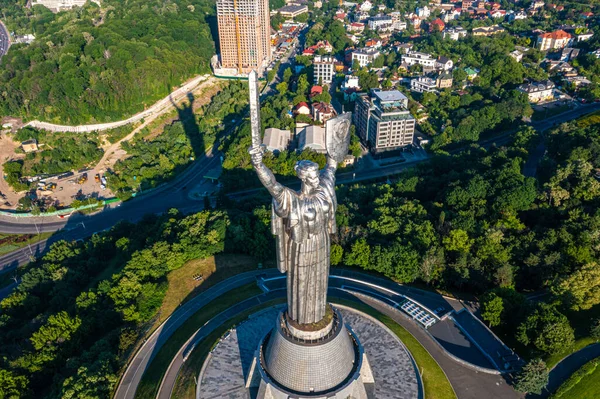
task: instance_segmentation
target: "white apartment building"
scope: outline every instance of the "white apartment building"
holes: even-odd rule
[[[461,27],[449,27],[451,28],[446,28],[443,33],[443,37],[444,39],[448,38],[456,41],[467,36],[467,30]]]
[[[335,75],[335,59],[331,56],[322,56],[316,55],[313,62],[314,72],[313,78],[315,83],[321,82],[323,84],[331,84],[332,80]]]
[[[421,76],[411,80],[411,91],[420,93],[429,92],[437,92],[437,84],[436,80],[431,78],[427,76]]]
[[[402,63],[406,63],[409,67],[416,64],[419,64],[425,67],[435,67],[436,59],[430,54],[413,51],[408,51],[407,54],[402,55]]]
[[[370,64],[377,58],[381,55],[379,51],[373,48],[367,48],[363,49],[359,49],[352,52],[352,62],[357,61],[362,68]]]
[[[428,6],[423,6],[425,7],[417,7],[416,10],[416,14],[419,18],[426,19],[430,17],[431,13],[431,11]]]
[[[393,22],[392,18],[389,16],[376,16],[369,19],[368,24],[369,28],[376,31],[380,30],[385,29],[392,26]]]
[[[346,75],[341,87],[343,91],[353,89],[359,90],[360,88],[359,82],[359,78],[355,76],[350,75]]]

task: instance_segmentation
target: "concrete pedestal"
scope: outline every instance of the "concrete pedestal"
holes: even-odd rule
[[[257,399],[269,399],[340,398],[371,399],[372,395],[367,394],[374,383],[373,376],[363,348],[358,339],[349,327],[344,324],[341,313],[335,309],[332,322],[321,331],[301,332],[289,328],[282,311],[279,315],[277,324],[264,338],[258,348],[251,368],[247,386],[251,390],[258,388]]]

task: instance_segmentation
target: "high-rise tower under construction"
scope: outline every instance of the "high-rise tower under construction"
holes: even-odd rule
[[[217,0],[217,12],[220,49],[220,59],[221,67],[227,69],[236,69],[238,74],[246,74],[252,70],[257,70],[260,74],[271,60],[270,29],[269,0]]]

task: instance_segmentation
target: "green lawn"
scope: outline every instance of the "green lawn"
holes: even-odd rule
[[[18,235],[20,234],[0,234],[0,255],[4,255],[13,251],[33,244],[48,238],[54,233],[50,233],[32,234]]]
[[[168,341],[163,345],[142,377],[134,398],[145,399],[155,397],[166,370],[175,355],[181,347],[192,335],[197,330],[212,318],[232,306],[246,299],[259,294],[262,292],[255,283],[252,283],[226,293],[219,297],[200,309],[175,331]]]
[[[551,399],[595,399],[600,398],[600,358],[597,358],[587,363],[569,377],[558,389],[551,397]]]

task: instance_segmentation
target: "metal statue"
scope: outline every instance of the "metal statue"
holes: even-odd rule
[[[348,152],[351,113],[346,113],[328,121],[326,125],[326,145],[328,153],[326,167],[319,171],[319,165],[309,160],[299,161],[294,168],[302,184],[299,192],[290,189],[277,182],[273,172],[262,163],[264,149],[261,145],[260,120],[256,74],[252,72],[249,76],[250,90],[250,108],[252,135],[252,146],[249,151],[254,168],[261,182],[273,197],[272,208],[272,232],[276,237],[277,264],[280,271],[287,274],[287,317],[299,324],[304,325],[318,322],[325,317],[327,302],[327,293],[330,258],[330,235],[336,232],[335,216],[337,205],[335,190],[335,173],[338,163],[342,161]]]

